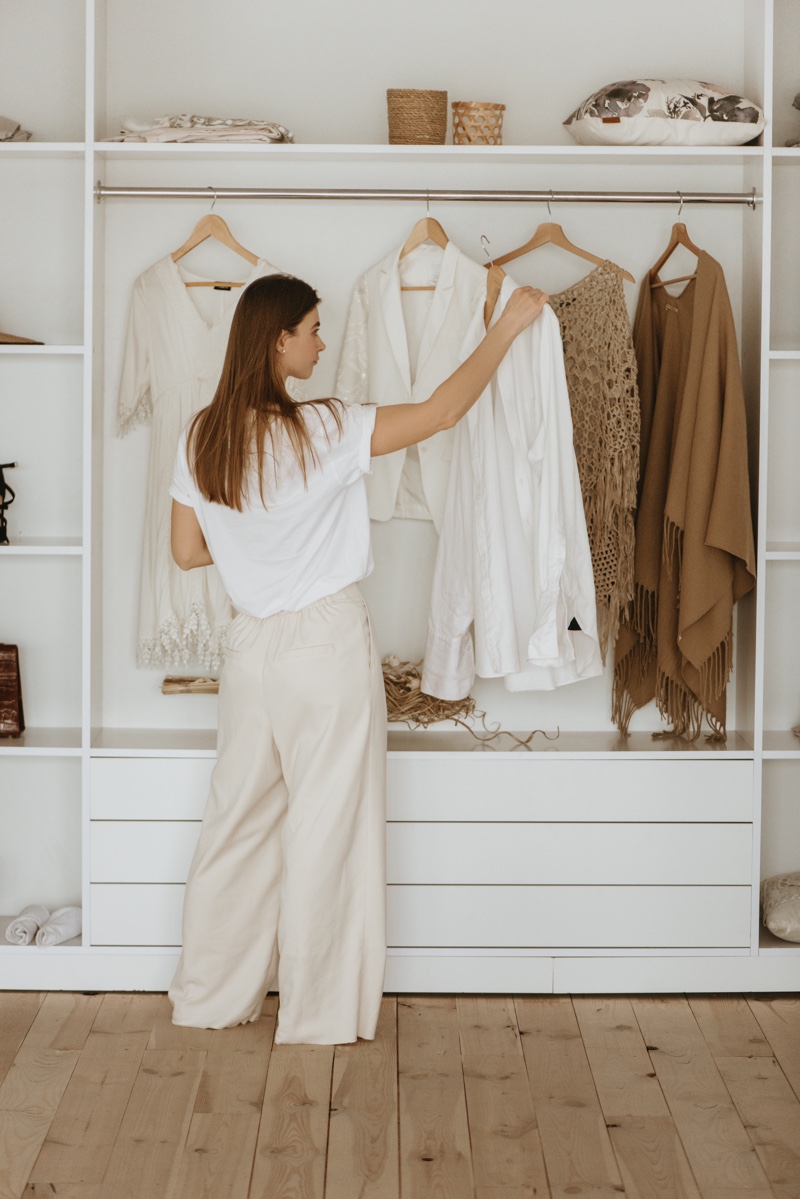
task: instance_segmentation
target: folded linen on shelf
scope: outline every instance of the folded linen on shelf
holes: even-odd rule
[[[11,921],[6,930],[6,940],[12,944],[21,945],[30,944],[34,939],[39,929],[50,917],[49,911],[43,905],[27,905],[15,919]]]
[[[7,117],[0,115],[0,142],[11,141],[28,141],[31,137],[31,133],[20,126],[19,122]]]
[[[119,136],[103,139],[109,141],[136,141],[152,143],[187,142],[250,142],[291,143],[295,140],[290,130],[280,124],[259,119],[227,118],[189,114],[180,114],[173,116],[162,116],[150,122],[127,116],[123,119]]]
[[[60,944],[79,935],[82,927],[82,912],[80,907],[71,907],[67,906],[54,911],[46,922],[41,926],[36,934],[35,941],[37,946],[51,946]]]

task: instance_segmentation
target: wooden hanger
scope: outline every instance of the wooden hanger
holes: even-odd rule
[[[489,273],[487,283],[486,298],[484,308],[484,325],[487,329],[497,303],[503,281],[507,275],[494,261],[486,264]]]
[[[443,249],[447,246],[449,240],[441,224],[434,218],[426,216],[415,223],[409,235],[400,252],[401,259],[428,239]],[[435,285],[425,285],[423,286],[401,286],[401,291],[435,291]]]
[[[560,225],[552,222],[546,222],[539,225],[530,240],[523,245],[495,259],[494,264],[499,267],[545,244],[553,244],[597,265],[601,265],[606,260],[577,246],[568,239]],[[635,282],[634,278],[627,270],[622,270],[622,277],[631,282]]]
[[[669,242],[665,250],[656,263],[650,270],[650,284],[651,288],[663,287],[670,284],[688,281],[696,278],[696,272],[689,275],[662,281],[655,278],[670,256],[679,245],[683,246],[696,256],[699,257],[702,252],[690,239],[686,226],[683,222],[676,222],[673,226]]]
[[[176,262],[205,240],[212,237],[242,257],[253,266],[258,264],[259,258],[239,243],[233,236],[226,222],[219,216],[211,212],[201,217],[186,242],[170,256]],[[204,280],[200,281],[187,281],[185,285],[189,287],[201,286],[206,287],[231,288],[244,286],[243,281],[227,281]]]

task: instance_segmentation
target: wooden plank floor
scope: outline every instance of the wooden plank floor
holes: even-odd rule
[[[268,996],[259,1022],[223,1031],[173,1027],[169,1001],[159,994],[0,993],[0,1199],[449,1199],[800,1199],[800,998],[793,996],[599,997],[385,996],[375,1041],[341,1046],[273,1046],[278,1000]]]

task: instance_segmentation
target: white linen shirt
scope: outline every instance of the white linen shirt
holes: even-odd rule
[[[195,510],[210,553],[236,610],[261,619],[283,610],[296,611],[365,577],[373,568],[365,479],[371,468],[370,445],[377,410],[372,405],[341,406],[343,426],[341,436],[332,415],[324,406],[307,405],[303,408],[319,463],[308,462],[307,483],[285,438],[277,445],[281,466],[275,481],[268,441],[264,457],[264,504],[260,499],[256,471],[252,477],[249,501],[242,512],[205,499],[199,491],[187,463],[187,425],[180,438],[170,496]]]
[[[592,563],[572,437],[572,425],[558,320],[548,305],[534,323],[514,340],[488,388],[458,425],[434,574],[422,692],[451,701],[467,696],[476,676],[502,677],[509,691],[549,689],[602,673]],[[461,355],[466,358],[484,337],[482,314],[477,315],[465,337]],[[495,311],[496,320],[517,285],[505,277]],[[580,629],[568,629],[574,619]]]

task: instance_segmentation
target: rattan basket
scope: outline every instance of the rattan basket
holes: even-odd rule
[[[429,144],[436,145],[445,143],[447,124],[447,92],[435,90],[399,89],[387,89],[389,144]]]
[[[500,103],[456,101],[451,104],[453,112],[453,144],[470,145],[501,145],[503,114],[506,106]]]

